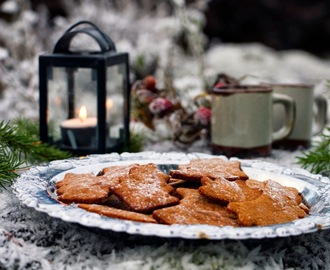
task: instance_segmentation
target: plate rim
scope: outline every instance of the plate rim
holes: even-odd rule
[[[108,154],[92,155],[81,158],[74,158],[54,161],[44,165],[32,167],[27,171],[23,172],[16,180],[12,186],[13,191],[17,198],[24,204],[38,211],[47,213],[49,216],[61,219],[66,222],[76,223],[88,227],[93,227],[116,232],[125,232],[129,234],[149,236],[165,237],[191,239],[207,239],[214,240],[231,239],[236,240],[284,237],[309,233],[330,228],[330,199],[326,197],[324,191],[330,191],[330,179],[324,176],[313,174],[303,169],[280,166],[273,163],[260,160],[247,160],[235,158],[230,158],[229,160],[240,160],[242,168],[249,168],[260,171],[288,176],[310,184],[318,189],[322,188],[320,203],[325,203],[327,208],[327,212],[317,215],[310,215],[305,218],[297,220],[292,222],[268,226],[244,227],[234,227],[228,226],[220,227],[208,225],[170,225],[142,223],[133,221],[103,217],[97,214],[80,209],[74,205],[66,206],[56,203],[48,203],[45,193],[47,186],[58,175],[76,169],[88,166],[111,164],[118,162],[120,163],[135,162],[139,163],[144,162],[153,162],[157,164],[171,164],[186,163],[193,159],[219,157],[228,160],[227,157],[200,153],[178,153],[140,152],[138,153],[114,153]],[[316,182],[319,186],[315,186]]]

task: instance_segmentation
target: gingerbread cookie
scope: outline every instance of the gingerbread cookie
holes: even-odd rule
[[[69,173],[65,175],[64,179],[56,183],[57,190],[58,200],[65,203],[104,203],[107,199],[112,189],[119,181],[119,176],[128,175],[129,171],[132,167],[137,166],[136,163],[128,166],[112,166],[105,168],[103,168],[101,173],[96,176],[92,174],[79,174]]]
[[[57,190],[58,200],[65,203],[103,203],[107,199],[109,195],[111,190],[111,186],[103,181],[101,178],[92,174],[81,174],[67,173],[64,178],[64,179],[56,183]]]
[[[270,180],[265,181],[265,186],[264,193],[267,194],[272,197],[278,197],[277,200],[281,201],[282,196],[288,197],[296,202],[302,210],[304,210],[307,215],[309,212],[309,208],[303,202],[302,196],[300,195],[298,190],[297,189],[293,187],[283,186],[276,182],[277,181]]]
[[[285,201],[280,201],[273,198],[266,194],[264,194],[254,200],[242,202],[232,202],[228,204],[227,208],[238,216],[239,223],[243,226],[265,226],[289,222],[306,216],[306,212],[298,206],[296,202],[293,200],[286,198]]]
[[[278,197],[277,200],[281,201],[282,199],[284,202],[283,196],[295,200],[299,205],[302,201],[302,198],[299,193],[297,189],[292,187],[284,186],[275,181],[272,180],[260,181],[249,179],[246,182],[247,186],[251,187],[252,188],[256,188],[262,191],[270,196],[275,198]]]
[[[116,196],[117,195],[111,194],[103,204],[104,205],[115,208],[125,210],[131,211],[130,210],[126,204],[120,199]]]
[[[100,172],[100,177],[102,177],[102,179],[113,187],[117,184],[119,183],[119,177],[122,176],[127,176],[129,173],[131,168],[138,166],[140,166],[137,164],[133,164],[129,165],[124,165],[110,166],[102,169],[101,174]]]
[[[272,180],[267,180],[267,181],[258,183],[258,181],[253,180],[251,181],[247,181],[247,184],[254,187],[258,186],[262,189],[263,193],[260,197],[252,201],[229,203],[227,207],[231,211],[237,214],[240,224],[244,226],[262,226],[289,222],[306,216],[306,211],[300,207],[301,201],[302,199],[298,192],[295,188],[283,186],[277,182]]]
[[[101,215],[113,218],[123,219],[140,222],[152,223],[156,223],[156,220],[149,215],[133,212],[115,208],[103,205],[93,204],[78,204],[78,208],[79,207],[88,211],[91,212],[97,213]]]
[[[229,213],[226,208],[220,205],[213,203],[209,201],[205,198],[201,196],[197,189],[182,188],[178,188],[177,193],[184,198],[182,198],[179,205],[174,206],[160,209],[154,211],[152,215],[159,223],[168,224],[205,224],[219,226],[238,226],[235,216]]]
[[[202,186],[198,189],[201,194],[211,200],[215,202],[226,204],[230,202],[247,201],[255,199],[261,195],[262,191],[258,189],[254,188],[250,188],[250,187],[246,185],[245,181],[241,180],[229,181],[223,178],[216,178],[214,181],[207,177],[203,177],[201,181],[202,181]]]
[[[131,168],[128,176],[123,176],[119,177],[119,182],[112,190],[114,194],[124,202],[133,211],[144,213],[150,212],[155,209],[176,204],[180,201],[178,198],[169,194],[175,189],[166,183],[168,182],[169,176],[158,169],[156,165],[151,163],[149,164],[136,166]]]
[[[202,177],[204,176],[208,177],[212,179],[222,177],[228,180],[235,180],[239,179],[243,180],[248,179],[248,176],[241,170],[239,161],[227,161],[220,158],[211,158],[209,159],[197,159],[191,160],[189,164],[185,164],[179,165],[178,170],[171,170],[170,173],[171,177],[181,179],[200,182]]]

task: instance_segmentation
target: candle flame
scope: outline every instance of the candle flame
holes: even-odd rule
[[[79,118],[82,122],[86,120],[85,119],[87,118],[87,111],[86,106],[82,106],[80,109],[79,114]]]
[[[113,107],[113,103],[112,99],[108,98],[106,101],[106,107],[107,109],[111,109]]]

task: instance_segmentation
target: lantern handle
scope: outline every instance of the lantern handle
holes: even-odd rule
[[[94,38],[99,45],[101,49],[101,52],[116,51],[116,48],[114,43],[111,38],[99,29],[96,25],[89,21],[79,21],[67,29],[62,36],[57,42],[54,48],[53,53],[70,53],[70,50],[69,50],[72,39],[78,34],[82,34],[80,33],[86,34]],[[88,24],[92,26],[92,27],[77,29],[79,30],[74,30],[72,29],[82,24]]]
[[[78,21],[78,22],[74,24],[65,31],[65,32],[69,32],[73,29],[79,25],[84,24],[88,24],[90,25],[98,31],[108,43],[112,48],[112,50],[116,51],[116,48],[114,43],[110,37],[102,31],[100,29],[97,25],[91,22],[86,20],[81,20],[83,21]]]

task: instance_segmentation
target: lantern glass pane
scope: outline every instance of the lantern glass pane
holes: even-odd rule
[[[96,130],[97,122],[96,117],[97,113],[96,106],[97,108],[96,100],[97,96],[96,85],[97,85],[93,70],[89,68],[77,68],[51,67],[48,72],[48,124],[52,127],[53,139],[57,143],[66,147],[75,149],[83,147],[91,147],[95,148],[97,146],[96,135]]]
[[[47,80],[48,86],[48,109],[47,116],[48,126],[50,127],[50,131],[51,135],[50,136],[55,142],[61,139],[60,124],[68,117],[67,86],[67,79],[66,70],[63,68],[55,68],[48,67],[48,73],[47,71],[48,76]]]
[[[106,100],[107,116],[106,114],[107,119],[106,121],[108,125],[109,129],[109,134],[110,138],[115,139],[119,139],[123,136],[124,122],[124,96],[126,89],[125,82],[126,84],[125,67],[124,63],[119,65],[107,67],[107,93]]]

